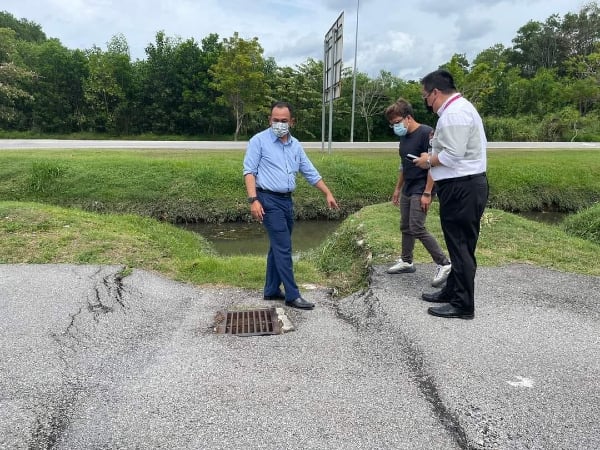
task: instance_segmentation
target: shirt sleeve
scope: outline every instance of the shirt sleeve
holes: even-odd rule
[[[472,128],[472,125],[465,114],[449,114],[447,120],[443,127],[440,127],[437,137],[437,145],[440,150],[438,157],[440,161],[444,166],[451,167],[456,167],[460,161],[464,159],[467,149],[467,145]]]
[[[299,147],[298,153],[299,159],[299,170],[309,184],[314,185],[319,182],[322,178],[319,173],[310,160],[307,156],[302,146],[298,143]]]
[[[260,143],[259,139],[254,137],[249,140],[246,151],[243,164],[243,175],[252,174],[255,176],[257,175],[261,152]]]

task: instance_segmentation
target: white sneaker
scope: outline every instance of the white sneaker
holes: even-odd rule
[[[434,277],[431,284],[434,287],[439,287],[444,284],[448,277],[451,271],[451,263],[446,265],[437,265],[437,269]]]
[[[416,269],[413,264],[414,263],[409,263],[405,262],[400,258],[395,264],[386,270],[387,274],[408,273],[412,273],[416,271]]]

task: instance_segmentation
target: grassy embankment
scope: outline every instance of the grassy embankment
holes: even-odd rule
[[[71,263],[112,263],[158,271],[176,279],[202,284],[225,284],[253,288],[261,287],[264,274],[264,257],[223,257],[216,255],[205,239],[167,223],[178,221],[228,221],[249,219],[241,173],[242,151],[211,152],[162,150],[116,151],[44,151],[0,151],[0,262]],[[489,153],[490,206],[485,215],[478,253],[480,265],[498,265],[513,262],[522,262],[574,272],[600,275],[597,262],[600,246],[590,233],[581,233],[581,224],[570,228],[587,239],[567,234],[561,227],[536,223],[501,210],[524,211],[549,208],[565,211],[575,211],[597,203],[600,197],[600,151],[508,151],[502,150]],[[394,149],[387,151],[336,151],[332,154],[309,153],[337,198],[343,210],[333,213],[327,210],[320,192],[301,181],[295,198],[298,217],[304,218],[348,216],[337,232],[319,248],[301,258],[296,267],[298,282],[327,283],[346,293],[364,284],[368,264],[390,262],[399,253],[398,212],[388,201],[396,179],[397,155]],[[428,220],[429,229],[442,240],[435,203]],[[422,246],[416,245],[416,261],[430,262]],[[598,214],[588,212],[583,223],[589,228]]]

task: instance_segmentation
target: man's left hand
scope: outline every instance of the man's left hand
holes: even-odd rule
[[[425,212],[427,212],[432,202],[432,198],[433,197],[429,196],[422,195],[420,201],[421,205],[421,209]]]

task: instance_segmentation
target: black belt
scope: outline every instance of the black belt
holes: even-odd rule
[[[443,185],[447,183],[454,182],[466,181],[472,179],[486,176],[486,172],[482,172],[482,173],[475,174],[458,177],[453,178],[449,178],[440,180],[436,180],[435,183],[438,185]]]
[[[291,198],[292,194],[291,192],[278,192],[265,189],[258,187],[256,188],[258,192],[264,193],[280,197],[289,198]]]

